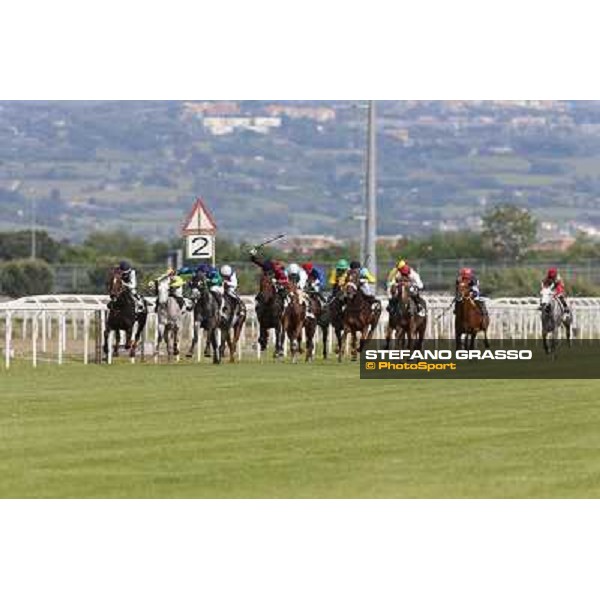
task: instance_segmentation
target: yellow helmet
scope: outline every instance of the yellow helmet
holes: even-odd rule
[[[399,258],[396,266],[397,266],[398,270],[399,269],[406,265],[406,261],[402,258]]]

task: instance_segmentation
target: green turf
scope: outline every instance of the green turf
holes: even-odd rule
[[[357,365],[317,364],[159,365],[66,366],[46,365],[35,370],[21,363],[0,374],[0,496],[5,497],[421,497],[600,497],[600,383],[595,380],[551,381],[360,381]]]

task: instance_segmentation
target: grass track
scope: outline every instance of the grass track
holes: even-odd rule
[[[600,382],[594,380],[544,381],[360,381],[356,364],[298,364],[178,365],[42,366],[36,370],[19,362],[8,372],[0,370],[0,497],[210,497],[214,498],[289,497],[600,497]]]

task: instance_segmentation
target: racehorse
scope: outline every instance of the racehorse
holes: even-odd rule
[[[229,361],[234,363],[238,344],[242,329],[247,317],[247,313],[245,303],[240,299],[236,299],[225,293],[224,298],[224,315],[220,318],[221,341],[220,353],[223,357],[226,344],[229,351]]]
[[[218,301],[210,290],[206,278],[204,274],[199,274],[192,282],[192,292],[194,300],[194,317],[193,338],[187,356],[192,357],[198,341],[200,326],[207,332],[207,343],[205,351],[205,356],[212,356],[212,360],[213,364],[220,364],[222,353],[222,341],[221,318]]]
[[[284,308],[285,300],[287,293],[286,288],[276,285],[269,274],[263,273],[260,279],[259,286],[259,291],[256,297],[256,314],[259,324],[259,335],[258,342],[262,352],[267,349],[269,329],[274,329],[275,333],[275,343],[274,358],[283,357],[283,346],[284,334],[282,324],[282,319]]]
[[[155,282],[157,298],[156,302],[157,322],[157,340],[155,348],[155,361],[158,359],[160,344],[164,339],[167,348],[168,360],[171,361],[174,356],[178,361],[180,356],[179,345],[179,333],[181,326],[183,315],[183,310],[179,305],[176,299],[170,293],[170,281],[168,277],[162,277]]]
[[[290,350],[293,364],[297,362],[297,354],[302,352],[301,346],[303,329],[306,319],[306,307],[303,301],[302,292],[293,282],[288,285],[288,300],[284,309],[282,320],[282,324],[283,330],[287,335],[290,345]]]
[[[465,349],[474,349],[476,336],[479,332],[483,332],[485,348],[489,348],[489,342],[487,336],[487,330],[489,326],[489,316],[484,314],[471,295],[468,282],[461,281],[458,285],[457,293],[461,300],[456,302],[455,323],[455,334],[456,348],[459,349],[463,348],[463,335],[465,336],[464,345]]]
[[[346,302],[343,314],[343,332],[337,361],[342,362],[347,335],[351,334],[351,360],[357,361],[357,352],[361,351],[366,341],[371,339],[379,320],[381,313],[381,304],[378,300],[372,308],[372,302],[366,299],[360,287],[358,273],[351,273],[344,286],[344,291]],[[360,343],[357,349],[357,335],[360,331]]]
[[[105,325],[103,351],[106,357],[108,353],[108,342],[111,331],[115,331],[114,356],[118,356],[120,332],[125,330],[126,340],[125,349],[129,350],[131,358],[135,358],[136,349],[143,333],[146,324],[148,313],[145,299],[143,311],[136,313],[135,300],[122,281],[122,274],[120,268],[115,268],[111,272],[107,282],[107,288],[110,296],[109,309]],[[134,326],[136,330],[134,336]]]
[[[343,288],[338,286],[332,293],[330,297],[327,305],[329,316],[329,321],[333,329],[336,339],[337,344],[336,353],[340,352],[342,341],[342,336],[344,327],[343,316],[346,299]]]
[[[312,361],[314,357],[314,340],[318,326],[321,330],[322,334],[323,349],[322,351],[323,359],[327,359],[328,355],[328,345],[330,318],[330,309],[327,303],[323,304],[319,298],[318,293],[309,291],[307,294],[309,305],[314,318],[307,317],[305,321],[306,351],[306,361]]]
[[[416,303],[410,294],[410,288],[411,284],[408,278],[402,278],[402,280],[392,286],[392,296],[389,306],[390,311],[388,324],[386,332],[386,341],[385,348],[389,349],[392,336],[393,334],[399,343],[399,347],[406,347],[411,350],[422,348],[427,324],[427,316],[419,316]]]
[[[540,297],[540,301],[542,328],[542,334],[543,344],[546,354],[554,354],[556,350],[557,340],[561,325],[565,327],[565,334],[569,346],[571,342],[571,315],[565,312],[564,308],[550,287],[545,286],[541,288]],[[550,343],[547,339],[550,338]]]

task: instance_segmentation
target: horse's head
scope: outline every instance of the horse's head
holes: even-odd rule
[[[267,303],[271,301],[275,295],[276,291],[272,275],[269,273],[263,273],[260,279],[259,284],[259,294],[263,301],[263,302]]]
[[[457,291],[458,295],[462,297],[464,299],[470,298],[471,294],[470,290],[469,283],[468,281],[460,280],[457,285]]]
[[[407,303],[410,299],[410,292],[411,282],[408,276],[401,276],[397,283],[397,295],[402,301]]]
[[[540,305],[544,311],[550,311],[554,294],[554,292],[551,287],[547,286],[542,286],[540,293]]]
[[[107,290],[111,298],[114,299],[120,296],[124,289],[122,278],[122,272],[118,267],[111,270],[108,277],[107,282]]]
[[[356,296],[359,288],[357,282],[350,280],[348,280],[343,287],[343,291],[345,298],[349,301],[353,300]]]
[[[156,281],[157,297],[157,303],[160,305],[164,305],[167,303],[169,295],[170,282],[168,277],[162,277]]]

